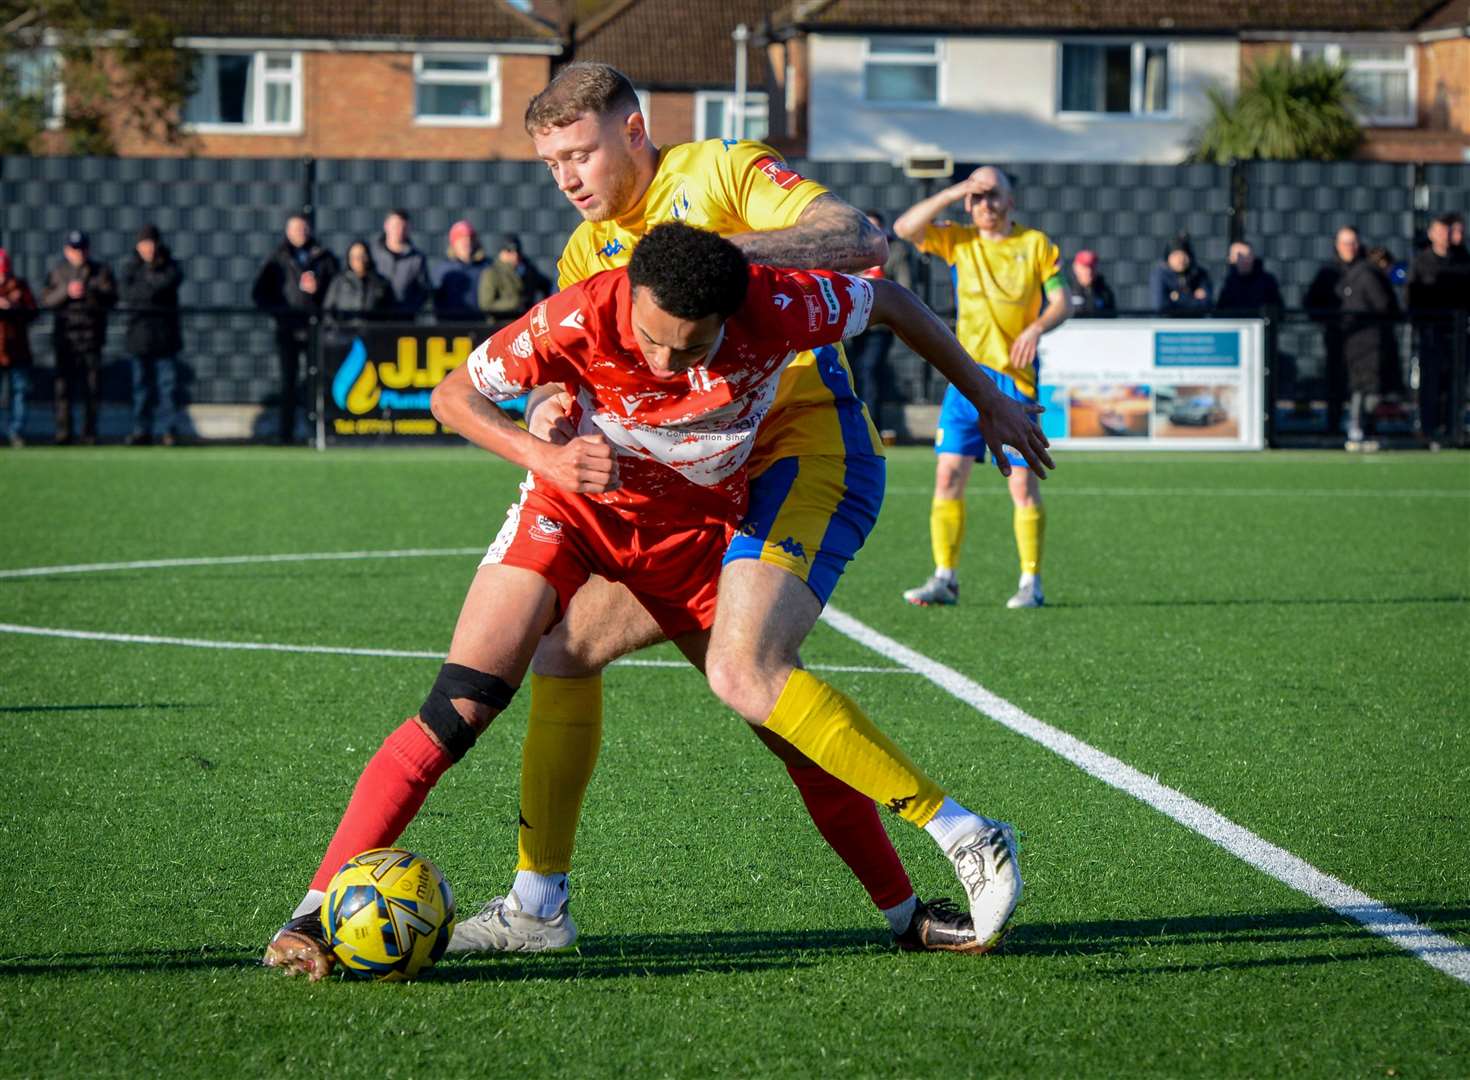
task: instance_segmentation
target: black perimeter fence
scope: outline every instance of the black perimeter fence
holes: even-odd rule
[[[156,224],[185,272],[180,390],[183,405],[259,405],[262,419],[251,435],[274,436],[274,407],[280,392],[274,321],[246,305],[258,267],[280,241],[285,217],[302,212],[312,220],[316,238],[341,256],[352,240],[376,235],[386,210],[402,206],[412,213],[415,240],[431,259],[441,255],[449,225],[463,217],[473,221],[488,249],[506,232],[520,236],[525,255],[553,278],[555,259],[579,219],[537,162],[271,159],[0,157],[0,244],[38,293],[69,229],[88,232],[93,256],[117,269],[143,223]],[[1017,219],[1043,230],[1069,255],[1086,247],[1096,252],[1124,314],[1148,315],[1148,274],[1176,233],[1190,234],[1197,260],[1220,286],[1229,242],[1242,237],[1252,242],[1266,268],[1277,276],[1289,308],[1269,320],[1267,338],[1267,432],[1271,445],[1340,445],[1343,373],[1327,359],[1322,322],[1299,306],[1312,277],[1331,256],[1336,228],[1353,224],[1367,245],[1381,244],[1407,262],[1431,215],[1470,208],[1470,164],[1255,162],[1226,166],[1050,163],[1001,163],[1017,181]],[[855,204],[892,218],[945,182],[910,179],[886,162],[795,162],[794,166]],[[1417,394],[1423,375],[1417,334],[1405,323],[1399,330],[1402,391],[1377,404],[1381,431],[1411,439],[1417,430]],[[885,410],[939,401],[944,384],[901,345],[895,348]],[[1461,313],[1442,377],[1452,407],[1449,443],[1465,445],[1466,335]],[[121,309],[111,318],[102,381],[104,399],[116,412],[130,397]],[[44,319],[31,328],[36,360],[30,430],[50,417],[50,320]],[[917,261],[917,291],[941,314],[953,315],[951,282],[932,259]],[[886,414],[880,425],[903,428]]]

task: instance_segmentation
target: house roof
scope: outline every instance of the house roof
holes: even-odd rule
[[[469,41],[509,41],[553,44],[561,40],[553,28],[499,0],[457,0],[453,3],[398,3],[391,0],[363,0],[343,6],[287,0],[248,0],[244,4],[211,0],[123,0],[133,13],[162,17],[185,36],[307,37],[343,40],[382,39]]]
[[[737,25],[744,22],[754,35],[785,0],[730,0],[691,8],[689,0],[621,0],[577,28],[574,37],[574,59],[594,60],[615,66],[641,87],[680,88],[731,87],[735,80],[735,52],[732,34]],[[752,44],[748,50],[748,85],[763,85],[767,75],[764,50]]]
[[[1414,31],[1446,6],[1465,7],[1465,0],[1366,0],[1354,4],[1337,0],[1220,0],[1192,5],[1174,0],[889,0],[793,0],[779,12],[775,23],[811,31],[916,29],[969,32],[1032,30],[1099,31],[1124,30],[1165,30],[1180,32],[1340,31],[1349,32]]]

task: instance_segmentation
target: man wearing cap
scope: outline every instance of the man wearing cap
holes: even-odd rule
[[[489,264],[476,232],[468,220],[458,220],[449,229],[446,257],[435,260],[430,269],[431,283],[434,290],[434,309],[437,320],[452,322],[481,322],[483,317],[478,301],[480,278]]]
[[[82,442],[93,445],[97,440],[101,357],[106,335],[107,313],[118,299],[112,270],[90,257],[88,234],[74,229],[65,236],[62,259],[52,267],[43,290],[42,304],[56,312],[53,334],[56,362],[55,389],[55,441],[59,444],[73,443],[72,404],[79,398],[83,406]]]
[[[501,323],[520,317],[535,303],[549,295],[552,291],[549,280],[523,255],[519,237],[508,233],[501,241],[496,259],[480,280],[479,306],[494,322]]]
[[[182,347],[178,292],[183,275],[155,225],[147,224],[139,231],[134,249],[120,269],[120,292],[127,309],[126,347],[130,358],[132,385],[132,429],[127,441],[132,445],[146,445],[156,441],[168,447],[176,444],[175,401],[177,359]]]
[[[302,214],[294,214],[287,220],[283,240],[262,266],[253,285],[252,296],[256,306],[273,314],[277,325],[277,344],[281,367],[281,388],[277,439],[284,444],[294,443],[301,356],[309,346],[310,318],[321,311],[328,288],[339,267],[335,254],[313,240],[310,224]]]
[[[1071,266],[1072,286],[1070,290],[1071,317],[1080,318],[1114,317],[1117,312],[1115,296],[1104,276],[1098,268],[1098,256],[1092,250],[1082,249],[1074,256]]]

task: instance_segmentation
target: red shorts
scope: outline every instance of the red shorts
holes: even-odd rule
[[[637,523],[606,507],[579,496],[567,494],[528,474],[521,486],[522,499],[508,511],[505,522],[480,565],[498,564],[531,570],[544,577],[557,591],[559,620],[574,595],[593,573],[625,584],[669,638],[712,626],[719,573],[733,529],[719,522],[695,526]]]

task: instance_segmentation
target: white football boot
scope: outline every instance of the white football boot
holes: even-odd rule
[[[1022,579],[1017,591],[1006,603],[1007,609],[1038,608],[1044,606],[1044,596],[1039,575],[1028,579]]]
[[[1002,822],[990,822],[964,837],[947,850],[947,854],[966,893],[979,952],[988,950],[998,943],[1006,925],[1022,894],[1022,882],[1019,870],[1016,843],[1012,826]]]
[[[958,580],[945,579],[936,574],[930,577],[923,585],[906,590],[902,597],[911,604],[918,606],[957,605],[958,595]]]
[[[553,916],[542,918],[525,912],[518,896],[512,888],[508,895],[494,898],[478,914],[457,924],[445,952],[451,954],[509,952],[539,952],[569,948],[575,943],[578,932],[564,901]]]

